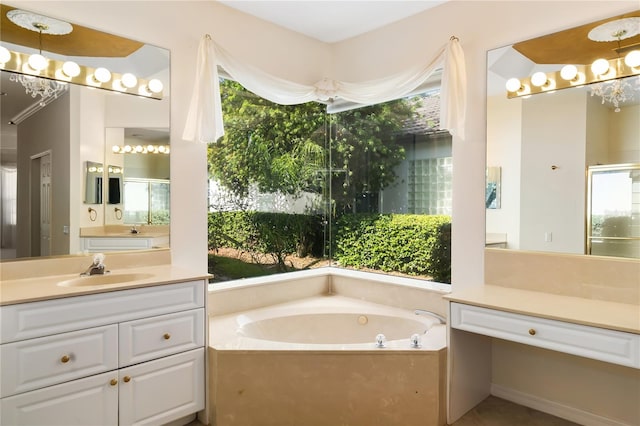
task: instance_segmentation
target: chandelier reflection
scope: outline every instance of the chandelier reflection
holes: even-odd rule
[[[11,74],[9,77],[11,82],[19,82],[25,88],[25,92],[33,98],[40,96],[40,106],[45,106],[45,99],[50,97],[57,98],[58,94],[64,91],[64,87],[67,83],[58,82],[34,76],[22,74]]]
[[[620,105],[626,102],[634,100],[637,98],[640,91],[640,77],[634,77],[632,78],[620,79],[594,84],[591,91],[591,96],[598,96],[602,98],[602,104],[609,103],[613,105],[615,113],[621,111]],[[630,80],[636,80],[633,84],[628,81]]]

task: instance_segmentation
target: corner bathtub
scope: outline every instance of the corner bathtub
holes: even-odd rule
[[[314,297],[245,312],[214,317],[210,317],[210,346],[216,349],[280,350],[438,350],[446,346],[446,327],[430,316],[416,315],[412,311],[363,301],[341,296],[334,295]],[[414,334],[419,334],[421,341],[421,348],[411,347],[409,338]],[[386,338],[385,348],[378,348],[375,343],[377,334],[384,334]]]
[[[217,426],[236,425],[320,426],[335,425],[432,425],[445,425],[446,327],[431,317],[416,315],[411,311],[336,295],[313,297],[244,312],[210,317],[209,355],[212,420]],[[421,347],[413,348],[410,344],[411,334],[421,335]],[[383,333],[387,339],[384,349],[376,346],[376,335]]]

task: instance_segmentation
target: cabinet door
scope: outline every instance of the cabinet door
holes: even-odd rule
[[[204,390],[205,382],[204,359],[204,347],[194,350],[141,364],[119,370],[120,383],[119,392],[119,425],[152,425],[163,424],[204,409]]]
[[[0,424],[4,425],[57,426],[88,426],[99,425],[112,426],[117,424],[118,418],[118,399],[117,372],[113,371],[45,388],[1,399]]]

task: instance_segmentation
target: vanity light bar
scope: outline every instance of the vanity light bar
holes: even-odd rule
[[[624,58],[617,58],[609,60],[598,60],[590,65],[568,65],[557,71],[544,73],[540,72],[535,73],[530,77],[520,79],[516,78],[509,79],[506,84],[507,98],[513,98],[527,96],[540,93],[548,93],[556,90],[563,89],[640,75],[640,63],[635,59],[640,55],[639,51],[634,50]]]
[[[124,146],[117,145],[113,145],[112,148],[113,153],[120,154],[170,154],[170,145],[122,145]]]
[[[163,99],[163,85],[161,81],[156,79],[147,80],[139,78],[129,73],[120,74],[111,72],[104,67],[94,68],[80,65],[69,61],[65,62],[52,59],[43,58],[44,62],[40,61],[37,65],[40,70],[34,69],[30,64],[30,60],[34,55],[13,51],[0,46],[0,69],[12,72],[87,86],[156,99]]]

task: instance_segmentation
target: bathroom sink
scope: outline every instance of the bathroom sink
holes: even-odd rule
[[[108,274],[102,275],[82,276],[60,282],[56,285],[66,287],[76,287],[97,286],[121,284],[151,278],[155,275],[148,273],[110,273]]]

